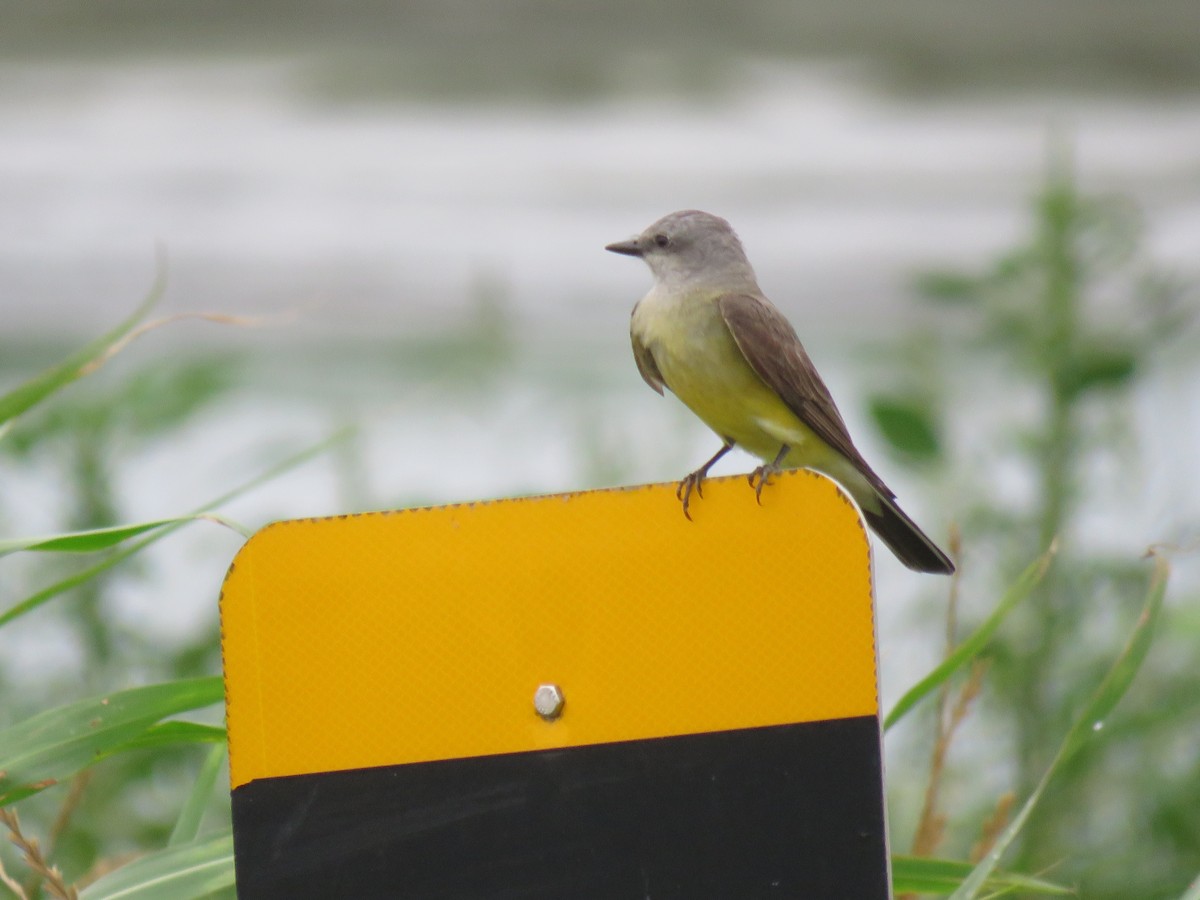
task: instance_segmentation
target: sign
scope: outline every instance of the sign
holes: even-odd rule
[[[889,897],[869,548],[857,510],[833,482],[803,469],[777,476],[758,505],[743,476],[708,480],[686,520],[671,484],[276,523],[261,530],[237,554],[221,599],[236,862],[240,898],[688,898],[723,897],[885,898]]]

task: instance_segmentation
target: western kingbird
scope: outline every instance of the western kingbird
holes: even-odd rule
[[[607,245],[607,251],[643,258],[654,276],[654,285],[632,311],[631,334],[634,356],[643,379],[660,394],[666,386],[723,440],[721,450],[681,481],[677,492],[687,516],[692,491],[702,498],[702,483],[710,467],[736,445],[765,461],[748,478],[758,497],[771,475],[783,468],[810,468],[832,477],[852,495],[872,529],[904,564],[915,571],[950,574],[955,567],[947,556],[896,504],[895,495],[860,455],[831,396],[789,322],[763,294],[739,239],[726,220],[700,210],[685,210],[669,214],[632,239]]]

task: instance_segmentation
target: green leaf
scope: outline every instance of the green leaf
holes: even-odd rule
[[[214,520],[240,531],[247,537],[243,529],[222,518],[209,513],[194,513],[184,516],[41,537],[11,539],[0,541],[0,556],[22,551],[88,553],[108,549],[131,538],[164,526],[174,524],[184,524],[201,519]]]
[[[986,277],[986,281],[993,286],[1003,286],[1008,285],[1028,277],[1031,271],[1040,268],[1040,260],[1034,248],[1025,246],[1012,250],[1002,255],[994,264]]]
[[[113,749],[109,755],[135,750],[154,749],[192,744],[211,743],[225,743],[228,736],[224,727],[186,721],[173,720],[153,725],[137,736]]]
[[[1103,735],[1104,720],[1124,695],[1144,661],[1154,637],[1155,628],[1164,600],[1170,566],[1159,556],[1141,615],[1123,651],[1091,697],[1082,714],[1077,718],[1043,776],[1021,809],[997,839],[994,845],[952,896],[952,900],[975,900],[985,888],[1001,858],[1023,828],[1053,777],[1087,742]]]
[[[951,271],[932,271],[918,275],[913,288],[920,294],[929,299],[949,303],[963,303],[977,300],[979,296],[980,280],[973,276]]]
[[[213,792],[214,786],[226,756],[227,746],[223,743],[211,750],[204,763],[178,819],[168,842],[168,846],[179,846],[195,840],[198,834],[203,816]]]
[[[973,866],[967,862],[897,855],[892,857],[892,878],[894,893],[948,894],[957,888],[971,873]],[[1063,896],[1074,893],[1070,888],[1033,877],[1008,873],[995,873],[986,883],[986,889],[995,892],[1020,890],[1026,893]]]
[[[80,892],[80,900],[189,900],[206,897],[214,892],[233,887],[235,880],[232,832],[226,832],[194,842],[169,847],[142,857],[106,875]]]
[[[1141,209],[1130,197],[1118,195],[1084,198],[1080,210],[1079,254],[1084,266],[1093,270],[1112,269],[1129,262],[1134,256],[1144,237],[1145,223]]]
[[[351,432],[350,428],[340,430],[330,437],[278,463],[246,482],[195,510],[188,516],[154,530],[144,539],[69,577],[46,587],[17,603],[0,614],[0,627],[26,614],[59,595],[107,570],[197,518],[202,514],[235,498],[320,454],[339,441],[344,440]]]
[[[893,448],[909,458],[921,462],[931,462],[941,458],[942,450],[935,418],[930,404],[915,399],[877,396],[869,401],[869,412],[883,436]]]
[[[51,599],[92,578],[139,551],[174,530],[176,526],[168,526],[133,546],[110,556],[98,563],[53,584],[37,592],[14,605],[0,614],[0,627],[35,609]]]
[[[1137,358],[1130,349],[1111,346],[1089,348],[1082,352],[1067,366],[1066,375],[1072,389],[1080,392],[1088,390],[1118,387],[1128,383],[1137,372]]]
[[[1081,749],[1084,744],[1103,733],[1104,721],[1125,694],[1143,663],[1154,638],[1155,629],[1164,599],[1169,573],[1169,566],[1163,558],[1156,558],[1156,565],[1146,600],[1134,631],[1118,659],[1103,680],[1070,731],[1060,751],[1058,764],[1065,763]]]
[[[84,375],[89,365],[97,361],[113,346],[129,334],[160,299],[165,287],[165,271],[161,264],[155,282],[147,296],[132,314],[109,332],[97,338],[55,366],[22,384],[4,396],[0,396],[0,424],[13,419],[52,394]]]
[[[889,729],[920,701],[938,688],[982,651],[1006,616],[1024,599],[1028,596],[1044,575],[1052,560],[1057,548],[1053,544],[1044,554],[1028,566],[1006,593],[990,616],[941,663],[902,696],[885,718],[883,730]]]
[[[114,401],[119,403],[133,430],[142,435],[170,433],[212,400],[236,385],[238,376],[237,361],[228,355],[194,360],[185,360],[169,365],[156,358],[147,369],[130,376]]]
[[[156,723],[169,716],[223,702],[223,682],[218,676],[157,684],[84,700],[46,711],[0,732],[0,805],[5,805],[28,796],[71,776],[131,741]]]
[[[47,551],[85,553],[107,549],[128,539],[182,519],[163,519],[140,523],[39,537],[9,539],[0,541],[0,556],[20,551]],[[186,521],[194,520],[197,516],[187,516]]]

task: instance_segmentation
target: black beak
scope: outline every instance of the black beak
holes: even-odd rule
[[[637,257],[643,256],[643,251],[640,246],[637,238],[632,238],[628,240],[610,244],[605,247],[606,251]]]

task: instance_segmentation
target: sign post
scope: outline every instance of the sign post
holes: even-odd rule
[[[886,899],[889,895],[869,548],[857,511],[834,483],[809,471],[778,476],[757,505],[743,478],[711,479],[685,520],[672,484],[280,523],[262,529],[242,548],[227,578],[221,604],[239,898],[738,898],[771,897]]]

